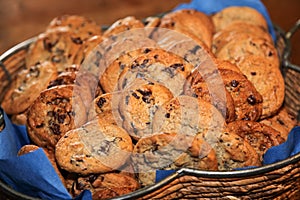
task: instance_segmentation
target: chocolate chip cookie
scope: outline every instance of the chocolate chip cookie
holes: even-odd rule
[[[57,71],[55,66],[51,62],[47,62],[38,63],[19,72],[15,79],[11,84],[3,100],[1,105],[7,114],[18,114],[24,112],[33,102],[40,94],[44,89],[46,89],[48,84],[57,77]]]
[[[84,104],[81,98],[80,94],[76,94],[76,90],[74,90],[74,86],[68,85],[58,86],[43,91],[40,94],[28,110],[27,115],[27,129],[30,139],[37,145],[46,149],[50,151],[54,151],[56,144],[61,137],[68,131],[77,127],[81,126],[86,120],[86,112]]]
[[[239,120],[249,120],[256,121],[261,117],[263,100],[261,95],[256,89],[252,83],[248,80],[246,76],[240,73],[231,70],[225,69],[219,69],[219,72],[223,80],[226,89],[231,95],[233,99],[235,109],[236,119]]]
[[[277,131],[271,127],[262,123],[251,121],[246,121],[240,120],[242,121],[236,121],[229,123],[228,124],[228,129],[231,133],[235,133],[241,137],[246,141],[254,148],[258,155],[261,162],[263,161],[263,155],[270,147],[278,145],[284,142],[285,140],[286,139],[282,138],[280,132]]]
[[[72,31],[67,27],[57,27],[46,32],[42,33],[38,36],[36,41],[31,44],[27,53],[26,58],[26,65],[29,67],[38,63],[46,61],[51,62],[57,69],[59,73],[65,71],[65,68],[73,64],[81,64],[79,63],[75,63],[75,59],[76,55],[81,52],[79,50],[83,42],[80,38],[76,38],[72,35]]]
[[[277,63],[272,62],[267,58],[260,56],[251,55],[247,55],[242,59],[237,62],[237,64],[241,70],[253,84],[257,91],[261,94],[263,99],[262,108],[262,113],[261,118],[265,118],[271,116],[276,113],[280,108],[284,102],[285,90],[285,86],[284,79],[279,68],[277,67]]]
[[[133,138],[137,140],[147,135],[152,134],[153,117],[158,107],[171,100],[173,96],[169,89],[162,85],[156,82],[146,81],[140,79],[136,79],[129,88],[124,91],[121,98],[119,106],[123,121],[123,126]]]
[[[84,175],[98,173],[110,172],[119,168],[127,161],[133,149],[133,145],[130,137],[126,131],[118,126],[107,122],[103,119],[99,118],[87,123],[79,128],[71,130],[64,135],[57,143],[55,151],[55,156],[59,166],[63,169]]]

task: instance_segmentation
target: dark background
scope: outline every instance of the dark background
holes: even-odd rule
[[[0,54],[2,53],[14,45],[43,31],[52,18],[64,14],[77,14],[89,17],[93,19],[101,25],[108,25],[120,18],[130,15],[136,16],[138,18],[142,18],[170,10],[180,3],[189,2],[188,0],[109,0],[88,0],[84,1],[80,0],[0,0]],[[262,0],[268,10],[272,20],[276,24],[280,26],[283,30],[288,31],[300,17],[300,0]],[[300,31],[293,36],[292,41],[292,61],[300,66]]]

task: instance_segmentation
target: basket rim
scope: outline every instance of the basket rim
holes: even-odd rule
[[[186,168],[182,168],[175,171],[175,173],[170,175],[159,182],[155,184],[138,190],[133,192],[113,199],[127,199],[136,198],[142,196],[151,192],[169,183],[175,179],[185,175],[193,175],[198,177],[213,178],[240,178],[247,177],[255,175],[259,175],[265,173],[276,170],[289,165],[296,163],[300,161],[300,152],[288,158],[271,164],[264,165],[259,167],[244,169],[229,171],[209,171],[193,169]],[[2,69],[6,74],[7,70],[3,62],[11,56],[19,51],[28,49],[31,43],[37,39],[37,35],[13,46],[0,55],[0,64]],[[26,200],[34,200],[39,199],[24,194],[17,191],[10,187],[6,184],[0,179],[0,187],[11,194]],[[286,36],[283,30],[278,26],[274,23],[274,27],[276,31],[282,38],[284,42],[285,47],[282,54],[290,53],[290,40]],[[283,61],[288,58],[284,57]]]

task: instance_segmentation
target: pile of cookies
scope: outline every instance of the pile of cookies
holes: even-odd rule
[[[20,155],[26,154],[39,148],[43,148],[64,184],[72,196],[76,196],[86,189],[91,191],[94,199],[109,198],[129,193],[148,185],[155,184],[155,170],[178,169],[184,167],[211,171],[233,170],[237,168],[262,165],[263,155],[268,148],[283,143],[287,138],[289,132],[298,122],[284,109],[284,81],[280,71],[280,61],[264,17],[254,9],[247,7],[229,7],[211,16],[194,10],[180,10],[166,14],[162,17],[149,17],[143,20],[139,20],[131,16],[119,20],[104,30],[94,21],[81,16],[67,15],[53,19],[45,31],[31,44],[26,57],[26,68],[19,73],[6,93],[1,105],[14,123],[26,125],[32,144],[24,146],[20,151]]]

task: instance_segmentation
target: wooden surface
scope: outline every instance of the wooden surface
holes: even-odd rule
[[[189,2],[188,0],[109,0],[89,0],[85,1],[79,0],[0,0],[1,13],[0,26],[0,54],[14,45],[43,31],[52,18],[64,14],[78,14],[93,18],[95,20],[100,24],[110,24],[120,18],[130,15],[136,16],[138,18],[142,18],[170,10],[180,3]],[[277,24],[286,31],[289,30],[300,17],[300,0],[263,0],[270,14],[272,21]],[[300,31],[296,33],[292,39],[293,48],[292,59],[296,64],[300,65]]]

